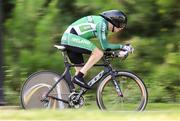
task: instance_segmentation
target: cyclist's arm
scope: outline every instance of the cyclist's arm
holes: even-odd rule
[[[119,44],[113,44],[108,42],[107,37],[107,27],[105,23],[106,22],[102,22],[98,24],[97,27],[97,36],[100,41],[102,48],[105,50],[111,49],[112,50],[119,49],[123,47],[123,45]]]

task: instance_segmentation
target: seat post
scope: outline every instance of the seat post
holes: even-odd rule
[[[68,63],[68,60],[67,53],[64,49],[62,52],[61,50],[62,56],[63,54],[64,63]]]
[[[68,60],[66,48],[62,45],[54,45],[54,47],[61,51],[62,55],[63,55],[64,63],[69,63]]]

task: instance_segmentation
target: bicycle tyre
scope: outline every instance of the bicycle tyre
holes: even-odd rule
[[[48,71],[38,71],[40,72],[36,72],[29,76],[22,86],[20,97],[21,102],[21,106],[25,109],[35,109],[48,108],[52,109],[60,108],[60,109],[64,108],[68,108],[68,105],[60,101],[54,100],[56,99],[49,98],[49,100],[48,104],[44,104],[41,100],[43,97],[55,83],[60,77],[60,75],[54,72]],[[68,84],[67,83],[64,79],[62,79],[52,92],[49,94],[58,97],[59,95],[62,99],[67,100],[70,93]]]
[[[147,104],[148,98],[148,94],[147,89],[142,79],[141,80],[138,76],[131,72],[125,71],[116,71],[116,73],[117,73],[115,77],[118,82],[121,83],[120,86],[121,89],[123,94],[123,97],[117,96],[117,92],[115,91],[115,87],[112,83],[112,80],[110,75],[106,75],[102,80],[98,87],[97,92],[96,99],[98,107],[102,110],[121,111],[143,111],[145,108]],[[129,80],[124,80],[126,78]],[[132,80],[134,81],[129,81]],[[117,102],[118,100],[118,104]],[[113,93],[114,92],[116,93]]]

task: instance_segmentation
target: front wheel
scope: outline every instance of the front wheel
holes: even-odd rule
[[[107,75],[102,81],[99,86],[97,90],[97,102],[98,106],[101,110],[120,111],[143,111],[145,108],[147,103],[148,97],[147,89],[146,88],[142,80],[136,75],[130,72],[124,71],[119,71],[117,72],[113,72],[117,74],[115,74],[115,80],[119,86],[123,95],[123,96],[118,95],[118,94],[114,85],[111,75]]]

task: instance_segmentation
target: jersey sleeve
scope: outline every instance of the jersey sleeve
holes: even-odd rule
[[[103,50],[113,50],[122,48],[123,45],[119,44],[113,44],[108,42],[107,37],[107,29],[108,31],[106,23],[104,21],[102,22],[97,24],[97,36],[100,42],[101,46]]]

